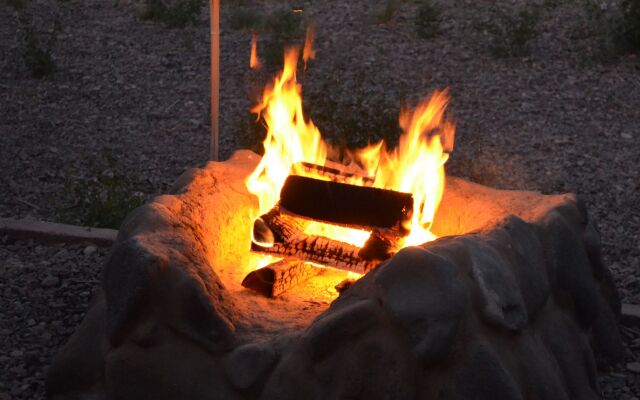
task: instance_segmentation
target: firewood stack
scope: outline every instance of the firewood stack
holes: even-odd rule
[[[364,274],[396,252],[398,241],[409,233],[408,229],[413,208],[412,194],[371,187],[373,180],[367,177],[355,177],[363,186],[347,183],[354,180],[354,175],[335,169],[306,163],[301,165],[305,171],[311,171],[323,179],[289,174],[281,190],[279,203],[271,210],[254,221],[251,251],[278,257],[283,259],[251,273],[243,280],[242,285],[270,297],[274,297],[317,274],[319,270],[319,265]],[[368,231],[370,235],[364,246],[360,247],[334,239],[304,233],[305,224],[312,221]]]

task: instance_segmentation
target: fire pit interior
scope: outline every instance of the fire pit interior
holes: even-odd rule
[[[61,351],[50,372],[46,390],[55,398],[184,399],[325,399],[329,398],[398,399],[599,399],[596,366],[619,360],[622,350],[617,328],[618,298],[609,271],[601,262],[599,237],[583,204],[573,195],[543,195],[535,192],[495,190],[452,177],[444,177],[444,164],[453,147],[453,124],[444,117],[447,92],[439,92],[399,118],[405,133],[396,149],[386,149],[381,143],[337,159],[310,121],[303,118],[296,75],[297,51],[287,52],[284,69],[256,108],[269,128],[263,158],[249,151],[238,151],[230,160],[187,171],[169,193],[134,211],[123,224],[104,270],[103,282],[82,325]]]

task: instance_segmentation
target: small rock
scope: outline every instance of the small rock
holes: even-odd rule
[[[88,245],[83,251],[83,252],[85,256],[89,256],[93,254],[97,251],[97,247],[93,245]]]
[[[52,338],[52,336],[50,333],[46,332],[42,334],[41,335],[39,338],[40,343],[45,344],[50,342]]]
[[[627,370],[628,370],[635,373],[640,373],[640,362],[631,362],[626,364]]]
[[[225,370],[232,384],[236,387],[244,390],[250,386],[273,365],[276,359],[275,353],[271,348],[254,344],[248,344],[239,347],[234,350],[224,362],[226,368]]]
[[[10,352],[10,356],[13,357],[21,357],[23,356],[23,352],[19,350],[14,350]]]
[[[41,285],[46,288],[50,288],[56,286],[60,283],[60,279],[57,277],[52,275],[48,275],[42,280]]]
[[[622,133],[620,136],[624,139],[632,139],[632,135],[628,133]]]

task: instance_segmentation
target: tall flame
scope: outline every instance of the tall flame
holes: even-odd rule
[[[312,24],[307,30],[306,35],[305,41],[303,49],[303,57],[302,55],[305,70],[306,70],[308,61],[311,59],[315,59],[316,53],[313,47],[313,42],[315,34],[315,29]]]
[[[429,230],[443,193],[445,180],[444,165],[453,147],[455,128],[453,123],[445,118],[445,110],[449,100],[448,91],[435,91],[429,99],[422,102],[414,109],[402,111],[399,120],[403,133],[396,148],[389,150],[384,143],[380,142],[354,152],[351,156],[361,168],[360,175],[373,178],[373,187],[389,189],[413,194],[414,206],[409,235],[401,242],[401,247],[420,244],[436,238]],[[277,204],[280,191],[289,173],[327,179],[302,168],[300,162],[324,165],[330,156],[338,153],[336,149],[324,142],[318,129],[311,120],[305,120],[302,107],[301,86],[296,80],[296,71],[299,51],[296,47],[286,50],[283,70],[270,86],[266,87],[261,102],[252,109],[266,123],[267,133],[264,143],[264,155],[256,168],[246,181],[247,189],[258,197],[260,214],[266,213]],[[323,224],[311,223],[304,231],[309,234],[317,234],[361,246],[367,240],[368,232]],[[363,184],[362,179],[353,178],[352,184]]]

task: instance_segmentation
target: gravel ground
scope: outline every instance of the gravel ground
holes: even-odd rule
[[[10,242],[5,238],[0,241],[0,325],[0,400],[45,398],[43,385],[47,368],[56,352],[66,341],[83,318],[94,290],[99,282],[100,268],[107,250],[91,246],[69,245],[45,246],[28,242]]]
[[[521,1],[455,1],[443,3],[438,36],[423,40],[415,34],[416,4],[402,1],[391,22],[375,23],[379,1],[356,0],[348,2],[329,0],[321,2],[299,1],[295,3],[316,26],[317,58],[300,78],[304,83],[305,101],[321,130],[337,141],[364,142],[378,135],[403,103],[413,104],[437,88],[449,87],[452,98],[450,109],[457,124],[456,148],[448,171],[491,186],[537,190],[547,193],[573,191],[583,196],[602,233],[604,259],[614,273],[623,301],[640,305],[640,167],[640,60],[632,55],[604,62],[598,58],[598,42],[591,22],[576,1],[561,2],[545,1],[537,34],[526,57],[497,59],[487,51],[490,38],[481,24],[492,19],[491,6],[497,3],[512,8],[522,7]],[[0,217],[28,217],[81,223],[83,216],[78,212],[77,188],[107,190],[97,178],[122,173],[140,186],[143,197],[162,193],[184,169],[205,163],[208,157],[209,32],[204,12],[200,24],[177,30],[138,19],[139,5],[131,1],[101,2],[96,0],[56,2],[41,0],[35,13],[39,29],[51,28],[53,14],[60,19],[60,30],[54,52],[58,72],[49,80],[32,80],[23,64],[15,10],[0,3]],[[0,398],[32,398],[41,393],[42,371],[54,349],[64,342],[84,312],[103,257],[102,250],[85,257],[84,248],[16,243],[0,246],[1,309]],[[257,91],[274,71],[272,67],[259,72],[248,71],[249,32],[229,29],[237,6],[223,4],[221,59],[221,145],[223,158],[247,143],[247,112]],[[633,363],[602,376],[607,399],[640,398],[640,383]],[[639,332],[626,328],[630,364],[638,361]],[[283,2],[248,2],[255,9],[269,11]]]

